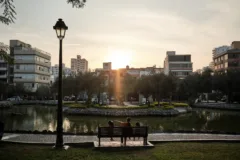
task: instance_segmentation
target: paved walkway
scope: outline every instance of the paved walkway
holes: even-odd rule
[[[148,141],[155,142],[162,142],[183,141],[239,141],[240,143],[240,135],[235,135],[215,134],[194,134],[174,133],[159,133],[157,134],[149,134]],[[7,134],[9,133],[3,135],[2,141],[11,142],[26,143],[47,144],[54,144],[57,136],[53,135],[32,134]],[[68,144],[90,143],[94,143],[93,142],[98,140],[96,136],[84,136],[68,135],[64,135],[64,142]],[[109,138],[104,139],[103,137],[102,141],[109,141]],[[116,142],[117,141],[121,140],[119,138],[115,138]]]

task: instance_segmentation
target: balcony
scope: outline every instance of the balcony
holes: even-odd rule
[[[45,58],[49,60],[51,59],[51,55],[48,53],[35,48],[34,49],[30,48],[26,49],[20,48],[14,50],[14,55],[37,55],[41,57]]]
[[[46,80],[32,79],[28,79],[18,78],[14,78],[13,82],[16,83],[20,83],[18,82],[25,83],[40,83],[49,84],[50,82],[50,80]]]
[[[0,67],[0,71],[6,71],[7,69],[7,67]]]
[[[5,75],[0,75],[1,80],[2,79],[7,78],[7,74],[3,74]]]
[[[47,67],[51,67],[51,63],[47,62],[41,62],[34,60],[30,60],[20,59],[16,59],[15,62],[15,64],[36,64]]]
[[[168,70],[175,71],[192,71],[192,68],[186,68],[174,67],[175,68],[171,68]]]
[[[15,68],[14,73],[32,73],[37,74],[35,73],[39,74],[46,75],[50,76],[50,73],[48,72],[46,72],[35,69],[24,70],[22,69],[16,69]]]

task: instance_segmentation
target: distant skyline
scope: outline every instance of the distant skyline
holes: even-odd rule
[[[122,68],[129,64],[132,67],[139,67],[152,66],[163,67],[164,58],[166,57],[166,51],[176,51],[176,54],[192,54],[193,69],[194,71],[208,65],[212,60],[212,48],[224,45],[230,45],[232,41],[240,40],[240,11],[238,8],[240,1],[236,0],[231,0],[227,1],[223,0],[203,0],[199,1],[187,0],[176,0],[172,1],[164,0],[98,0],[88,0],[84,9],[75,9],[64,0],[23,0],[19,1],[14,1],[17,14],[15,24],[5,25],[0,23],[1,37],[0,41],[9,44],[9,39],[17,39],[23,41],[52,54],[52,65],[58,64],[58,53],[59,47],[58,40],[52,27],[60,17],[64,20],[69,29],[63,42],[63,61],[69,68],[71,59],[76,57],[76,55],[80,55],[88,60],[90,69],[101,68],[103,62],[113,61],[113,66]]]

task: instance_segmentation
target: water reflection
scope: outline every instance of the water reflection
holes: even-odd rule
[[[240,121],[240,112],[228,111],[222,111],[199,109],[194,109],[192,113],[185,114],[174,117],[132,117],[132,125],[139,121],[141,125],[149,125],[149,132],[160,132],[170,130],[190,130],[201,131],[210,130],[232,132],[240,132],[240,126],[235,123]],[[36,106],[33,107],[29,106],[20,106],[9,109],[0,110],[0,120],[5,122],[6,130],[46,130],[55,131],[57,126],[56,117],[56,107]],[[81,133],[93,132],[97,132],[98,125],[105,126],[109,120],[116,120],[125,121],[125,117],[102,117],[78,116],[74,116],[64,115],[63,124],[64,132]],[[11,114],[16,113],[18,114]]]

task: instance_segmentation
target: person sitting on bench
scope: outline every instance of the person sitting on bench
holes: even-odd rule
[[[140,127],[140,123],[138,122],[134,125],[136,125],[136,127]],[[138,131],[140,129],[135,129]],[[135,142],[135,138],[134,136],[134,140]],[[140,137],[137,138],[140,139]]]
[[[108,121],[108,126],[110,127],[109,130],[109,134],[112,135],[113,133],[114,124],[113,121]],[[113,141],[113,138],[111,136],[110,141]]]
[[[131,122],[130,124],[131,118],[128,117],[126,120],[128,122],[124,122],[116,120],[114,121],[119,122],[121,127],[131,127]]]

